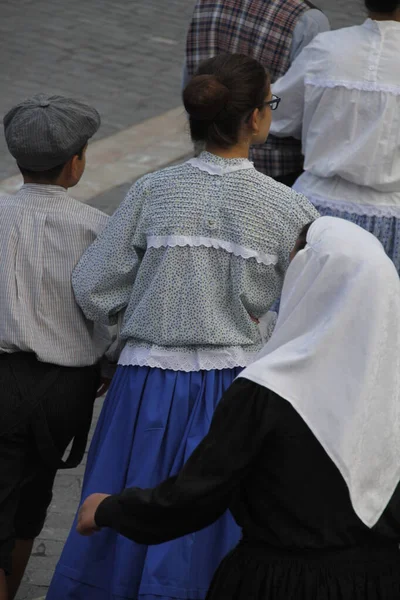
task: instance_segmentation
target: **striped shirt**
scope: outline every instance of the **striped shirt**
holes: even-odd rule
[[[71,280],[72,271],[83,253],[107,224],[108,217],[96,209],[80,203],[68,196],[64,188],[57,186],[30,184],[23,186],[16,195],[0,196],[0,251],[2,259],[0,263],[0,353],[10,353],[18,351],[34,352],[39,360],[64,366],[85,366],[93,364],[99,360],[109,345],[109,334],[106,327],[95,325],[86,319],[75,301]]]

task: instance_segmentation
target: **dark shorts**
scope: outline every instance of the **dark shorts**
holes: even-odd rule
[[[23,423],[13,426],[12,430],[0,433],[0,568],[9,574],[11,567],[11,555],[15,539],[34,539],[41,532],[52,497],[53,483],[60,460],[68,446],[74,438],[86,441],[92,418],[94,400],[99,380],[99,371],[97,367],[70,368],[47,365],[50,373],[53,369],[57,369],[49,387],[31,411],[20,410]],[[1,382],[9,385],[9,389],[0,389],[0,408],[7,403],[8,396],[15,393],[15,389],[11,389],[13,380],[8,377],[7,358],[3,354],[0,358],[0,370]],[[74,454],[77,459],[82,460],[83,447]],[[42,362],[38,368],[41,376],[45,367]]]

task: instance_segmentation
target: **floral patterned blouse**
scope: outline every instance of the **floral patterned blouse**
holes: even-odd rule
[[[263,318],[280,295],[284,276],[289,263],[289,253],[303,225],[318,217],[318,213],[306,198],[255,170],[253,164],[245,159],[224,159],[204,151],[199,157],[145,176],[135,183],[105,229],[82,257],[73,274],[73,284],[76,298],[87,318],[107,324],[115,323],[122,314],[121,337],[125,344],[118,363],[190,371],[243,367],[252,361],[263,345],[259,328],[253,318]]]

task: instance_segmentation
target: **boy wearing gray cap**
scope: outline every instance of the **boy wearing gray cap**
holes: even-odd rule
[[[78,183],[85,169],[85,153],[88,141],[100,127],[100,117],[95,109],[69,98],[38,95],[12,108],[4,118],[4,131],[9,150],[16,160],[25,182],[17,195],[0,197],[0,323],[0,391],[1,397],[0,438],[0,600],[13,600],[30,555],[34,538],[40,533],[52,495],[52,486],[57,469],[76,466],[82,460],[92,416],[93,404],[99,384],[99,362],[110,342],[107,328],[100,328],[87,320],[75,302],[71,282],[72,271],[83,253],[105,226],[108,217],[100,211],[76,201],[67,194],[67,189]],[[73,439],[69,458],[63,461],[63,454]]]

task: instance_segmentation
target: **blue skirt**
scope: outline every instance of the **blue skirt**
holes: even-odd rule
[[[399,274],[400,274],[400,219],[394,217],[384,216],[362,215],[342,210],[330,208],[326,206],[313,203],[321,216],[328,216],[337,217],[348,220],[356,224],[365,229],[379,239],[383,246],[388,256],[392,259]]]
[[[118,493],[126,487],[153,487],[163,480],[177,473],[207,432],[217,403],[239,373],[241,368],[187,373],[132,366],[119,366],[104,405],[89,452],[82,493],[82,501],[93,492]],[[204,598],[214,573],[222,559],[238,543],[240,531],[229,512],[213,525],[199,532],[174,541],[155,546],[138,545],[107,528],[91,537],[85,538],[77,534],[75,520],[57,567],[46,600],[120,600],[124,599],[165,600],[175,598],[196,600]]]

